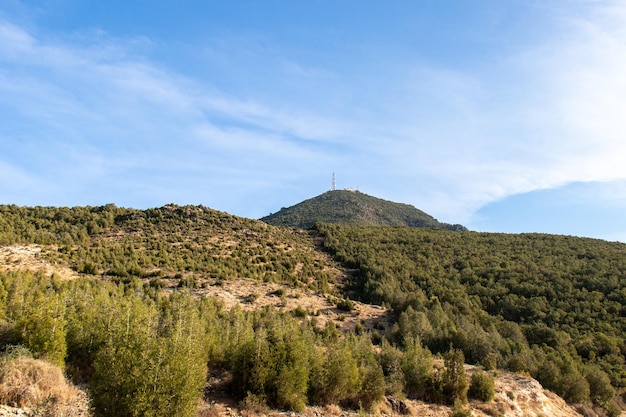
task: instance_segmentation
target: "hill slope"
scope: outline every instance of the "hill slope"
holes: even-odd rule
[[[132,384],[109,373],[144,375],[143,382],[162,376],[159,366],[150,369],[146,357],[162,357],[185,366],[179,369],[185,375],[195,351],[209,367],[198,367],[196,376],[206,389],[193,392],[209,404],[225,399],[232,408],[250,392],[261,402],[276,407],[300,409],[306,403],[323,407],[338,404],[352,407],[384,400],[386,395],[422,401],[407,402],[414,415],[449,416],[452,396],[442,381],[450,375],[446,362],[431,354],[464,353],[464,361],[499,370],[488,374],[496,378],[496,396],[493,402],[471,402],[475,415],[551,415],[535,381],[505,373],[504,369],[532,374],[547,388],[564,396],[571,404],[582,403],[599,416],[619,410],[612,399],[626,387],[626,309],[626,245],[588,239],[546,235],[513,235],[437,230],[413,227],[348,226],[320,223],[312,230],[289,229],[229,215],[200,206],[169,206],[144,211],[111,206],[70,208],[0,206],[0,345],[26,345],[37,356],[67,363],[79,378],[90,378],[97,364],[100,384]],[[125,345],[128,336],[141,343],[122,361],[108,354]],[[159,389],[184,397],[187,391],[174,387],[176,379],[159,379]],[[341,391],[323,370],[331,367],[346,380]],[[99,406],[110,404],[105,395],[119,388],[93,392]],[[361,301],[387,305],[395,310],[344,299],[343,290]],[[159,392],[138,405],[158,404]],[[263,385],[245,375],[264,375]],[[561,403],[565,415],[577,415]],[[530,390],[522,397],[520,383]],[[284,395],[283,386],[291,387],[290,395]],[[101,320],[120,316],[126,320]],[[333,415],[326,407],[320,414]]]
[[[445,352],[451,346],[462,349],[468,362],[486,364],[491,362],[515,372],[527,372],[572,403],[592,401],[605,407],[614,391],[609,382],[620,392],[626,387],[626,279],[626,245],[598,240],[564,236],[536,234],[454,233],[449,231],[409,228],[361,227],[319,224],[315,228],[325,236],[325,246],[337,260],[354,269],[352,280],[352,294],[364,301],[390,305],[398,315],[395,339],[398,343],[415,337],[435,352]]]
[[[356,225],[399,226],[420,227],[455,230],[466,230],[464,226],[442,223],[426,213],[410,205],[383,200],[357,191],[333,190],[290,207],[282,209],[278,212],[265,217],[260,220],[273,225],[302,228],[306,229],[312,227],[316,222]]]

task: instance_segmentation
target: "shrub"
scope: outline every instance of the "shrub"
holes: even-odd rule
[[[493,400],[495,395],[495,385],[494,378],[486,372],[478,371],[472,374],[468,394],[469,397],[483,402],[489,402]]]
[[[443,371],[442,380],[442,385],[443,401],[449,404],[454,404],[457,400],[463,403],[467,402],[467,395],[468,385],[464,369],[464,356],[462,351],[450,349],[450,350],[444,357],[445,370]]]
[[[349,348],[344,343],[338,343],[334,346],[331,346],[324,354],[325,359],[321,362],[319,366],[313,369],[310,381],[311,386],[309,390],[311,399],[314,403],[325,404],[336,404],[350,397],[359,388],[359,371],[357,362]]]
[[[564,399],[569,403],[584,403],[589,401],[590,397],[590,389],[589,384],[583,376],[575,373],[569,373],[564,375],[561,381],[561,392]]]
[[[86,397],[80,395],[80,391],[66,381],[60,368],[52,364],[26,356],[22,351],[15,355],[5,355],[0,362],[0,404],[14,404],[20,407],[36,408],[40,415],[58,415],[69,416],[86,415],[88,408]]]
[[[585,378],[589,384],[590,392],[590,397],[593,403],[600,406],[604,406],[610,402],[615,395],[615,391],[611,384],[610,380],[606,373],[596,366],[589,366],[585,375]]]
[[[379,356],[379,361],[385,377],[385,394],[397,396],[403,392],[404,384],[404,374],[402,368],[402,361],[403,357],[402,352],[392,346],[385,340],[384,340],[381,346],[381,350]]]
[[[361,380],[361,388],[359,391],[357,400],[360,406],[366,409],[371,410],[373,406],[384,398],[385,390],[385,378],[381,367],[376,363],[370,363],[359,368],[359,372]]]
[[[457,399],[454,403],[452,410],[450,414],[450,417],[471,417],[474,415],[473,414],[470,408],[466,406],[463,402]]]
[[[306,310],[301,306],[297,306],[292,312],[295,317],[302,318],[306,317],[308,314]]]
[[[50,293],[45,294],[39,291],[34,291],[23,304],[9,314],[15,318],[15,326],[14,330],[17,341],[30,350],[37,359],[44,359],[63,368],[67,349],[66,339],[65,304],[59,295]]]
[[[433,367],[433,360],[430,351],[420,345],[419,340],[413,340],[408,346],[403,356],[401,365],[404,377],[404,381],[405,393],[411,398],[422,400],[426,400],[430,395],[433,388],[431,384],[434,370]]]
[[[337,301],[336,305],[339,310],[349,312],[353,311],[355,307],[354,308],[354,303],[349,299],[342,299],[338,301]]]
[[[195,415],[205,382],[207,357],[203,331],[198,315],[191,307],[189,298],[182,297],[162,311],[160,320],[155,306],[138,299],[124,299],[116,314],[122,319],[111,323],[104,346],[97,352],[94,363],[94,372],[90,385],[95,411],[98,416],[173,416],[190,417]]]

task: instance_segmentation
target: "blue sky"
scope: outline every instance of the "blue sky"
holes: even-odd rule
[[[621,1],[601,0],[333,1],[154,1],[4,0],[0,10],[0,204],[74,206],[113,203],[123,207],[149,208],[171,203],[201,205],[255,219],[329,190],[333,171],[339,188],[351,187],[381,198],[411,204],[446,222],[461,223],[474,230],[508,232],[548,232],[626,241],[626,4]]]

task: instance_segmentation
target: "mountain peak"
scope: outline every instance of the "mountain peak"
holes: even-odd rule
[[[261,220],[272,225],[303,228],[309,228],[318,222],[358,225],[401,226],[434,228],[464,231],[468,229],[461,225],[452,225],[440,222],[428,214],[408,204],[392,202],[364,194],[356,190],[332,190],[287,208],[283,208],[278,212],[262,218]]]

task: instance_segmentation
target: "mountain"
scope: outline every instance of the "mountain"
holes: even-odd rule
[[[332,190],[290,207],[282,209],[278,212],[265,217],[260,220],[272,225],[292,227],[307,229],[319,222],[363,226],[404,226],[467,231],[463,225],[453,225],[440,222],[428,214],[410,205],[383,200],[357,191],[343,190]]]
[[[170,205],[144,210],[120,208],[112,204],[100,207],[22,207],[0,204],[0,417],[5,406],[25,401],[4,395],[6,385],[6,375],[29,375],[17,366],[32,358],[49,363],[89,388],[88,399],[98,416],[139,415],[194,417],[200,415],[274,415],[267,407],[297,411],[312,406],[302,414],[356,416],[363,409],[384,410],[386,415],[469,415],[470,408],[474,415],[541,416],[619,416],[626,394],[626,244],[559,235],[458,232],[431,227],[443,224],[413,207],[345,191],[335,191],[319,196],[343,204],[344,212],[367,206],[389,218],[392,208],[422,213],[430,227],[390,227],[319,223],[308,230],[276,226],[203,207]],[[32,388],[32,382],[21,379],[22,387]],[[574,409],[545,389],[562,396]],[[472,401],[457,410],[467,397]]]

